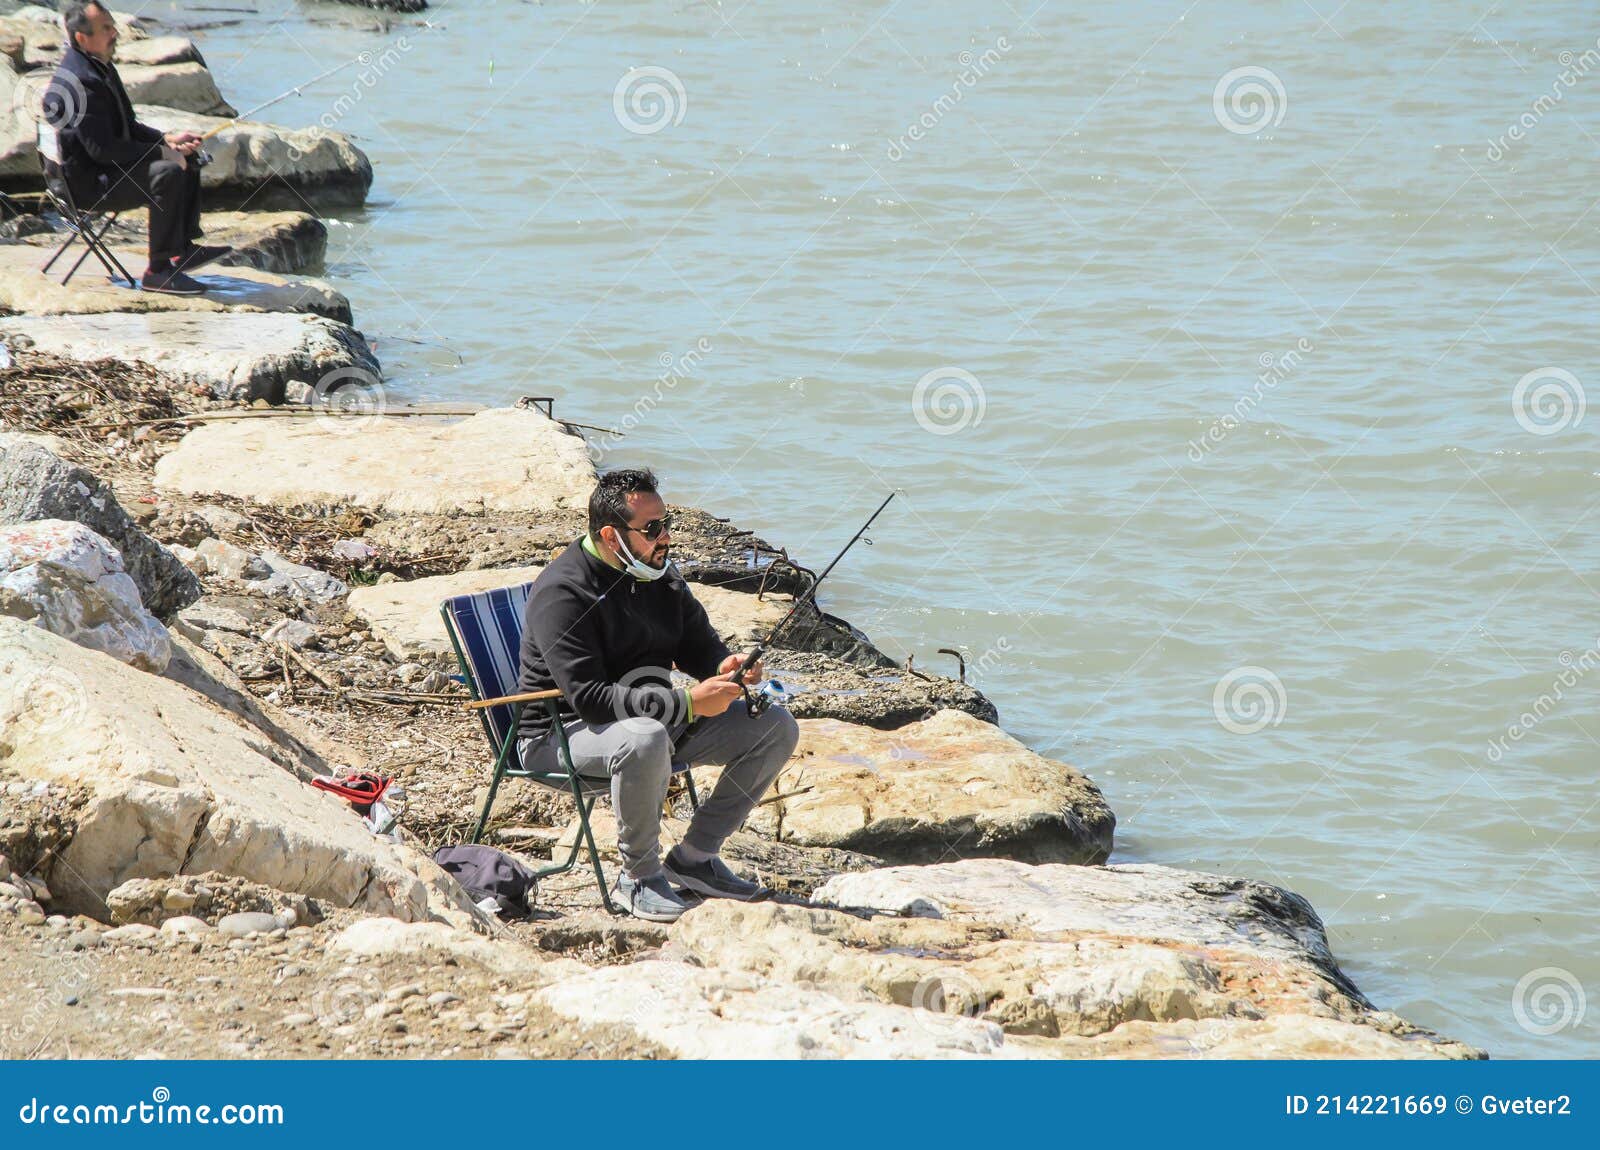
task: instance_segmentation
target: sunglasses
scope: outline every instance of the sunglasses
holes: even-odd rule
[[[647,540],[654,541],[664,532],[670,531],[673,519],[673,515],[669,514],[657,519],[651,520],[639,527],[635,527],[625,524],[619,525],[624,529],[638,532],[644,536]]]

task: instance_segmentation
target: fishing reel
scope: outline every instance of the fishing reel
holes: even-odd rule
[[[209,151],[199,150],[188,158],[198,168],[202,168],[213,162],[214,158]]]
[[[753,718],[757,718],[772,704],[786,702],[792,693],[777,679],[769,679],[758,687],[753,693],[746,687],[745,696],[748,714]]]

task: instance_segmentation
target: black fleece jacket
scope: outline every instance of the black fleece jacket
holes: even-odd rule
[[[669,671],[674,666],[696,679],[710,678],[730,652],[711,625],[705,611],[676,570],[653,582],[641,581],[587,553],[580,540],[573,543],[536,578],[527,607],[521,652],[519,691],[527,692],[560,688],[562,719],[601,724],[636,716],[655,718],[668,724],[688,718],[683,689],[671,689]],[[519,736],[538,739],[549,732],[549,716],[544,704],[527,704],[522,709]]]

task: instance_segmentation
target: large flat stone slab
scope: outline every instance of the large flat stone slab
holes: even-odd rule
[[[21,316],[0,318],[0,334],[9,340],[22,336],[32,340],[36,350],[86,362],[107,358],[144,363],[183,386],[202,386],[217,397],[282,402],[286,383],[294,379],[313,383],[336,372],[362,373],[361,378],[377,378],[379,369],[375,358],[357,331],[321,317],[282,313],[220,312],[187,312],[113,313],[79,316]],[[251,435],[266,439],[264,432],[252,430]]]
[[[217,871],[288,891],[407,920],[430,919],[429,888],[400,847],[374,836],[349,806],[302,783],[269,738],[227,717],[184,688],[14,619],[0,616],[0,745],[7,749],[0,771],[10,781],[34,780],[81,789],[83,799],[48,881],[57,898],[82,910],[101,906],[110,891],[128,879]]]
[[[292,273],[321,266],[325,254],[328,231],[324,222],[303,211],[252,212],[217,210],[203,212],[201,223],[205,243],[230,246],[235,250],[205,270],[213,271],[225,267],[253,267],[267,272]],[[126,252],[138,261],[137,265],[124,258],[124,263],[135,276],[142,269],[147,248],[148,210],[139,209],[121,213],[107,237],[120,257]],[[58,232],[26,236],[26,243],[41,250],[35,266],[43,265],[48,253],[66,237]],[[99,273],[97,263],[91,273],[80,271],[80,275]]]
[[[1480,1057],[1481,1053],[1375,1010],[1333,960],[1321,921],[1304,898],[1267,884],[1151,866],[1086,867],[1032,866],[998,860],[978,860],[935,866],[894,868],[837,875],[816,890],[814,900],[902,917],[866,919],[813,908],[704,906],[683,917],[673,935],[698,960],[774,977],[807,977],[824,989],[852,985],[876,997],[994,1020],[1014,1033],[1094,1040],[1074,1043],[1068,1056],[1359,1057]]]
[[[211,72],[198,60],[175,62],[149,63],[119,62],[118,71],[132,101],[137,105],[155,105],[208,116],[231,117],[238,112],[222,95]]]
[[[553,984],[538,993],[537,998],[557,1013],[581,1023],[623,1026],[685,1058],[837,1059],[842,1058],[986,1058],[1027,1056],[1008,1048],[1002,1030],[991,1023],[912,1010],[871,1001],[849,1001],[820,991],[734,971],[704,969],[684,963],[647,961],[602,969]]]
[[[139,27],[123,27],[115,56],[118,72],[129,95],[136,104],[154,104],[208,115],[231,116],[237,112],[223,97],[193,41],[175,36],[147,37]],[[45,86],[61,61],[65,39],[59,13],[49,12],[50,19],[30,17],[48,10],[36,9],[21,16],[0,17],[0,45],[17,49],[5,52],[13,71],[26,76],[30,85]]]
[[[0,245],[0,310],[39,316],[97,314],[112,312],[217,312],[246,310],[315,314],[346,324],[352,319],[349,300],[332,285],[317,279],[287,277],[249,267],[205,267],[193,276],[208,289],[203,296],[188,297],[141,291],[109,282],[102,266],[91,257],[67,285],[60,282],[60,275],[82,249],[69,252],[48,277],[39,270],[46,256],[34,245]],[[139,277],[147,262],[146,249],[117,246],[113,250],[131,275]]]
[[[141,38],[128,39],[120,38],[116,48],[115,59],[120,71],[130,65],[154,65],[193,62],[204,64],[204,60],[193,40],[182,36],[166,35],[162,36],[144,35],[141,29]],[[23,60],[29,66],[54,68],[61,60],[63,41],[58,23],[42,24],[27,38]],[[9,20],[0,20],[0,28],[9,27]]]
[[[1095,784],[1071,766],[1039,756],[997,727],[959,710],[942,710],[927,719],[886,731],[831,719],[802,719],[800,744],[774,788],[783,800],[758,808],[749,821],[751,829],[792,844],[855,850],[897,862],[937,862],[984,856],[1013,858],[1031,862],[1090,863],[1105,861],[1111,851],[1115,819]]]
[[[359,205],[364,202],[374,176],[367,156],[344,134],[319,127],[296,129],[248,121],[228,126],[228,120],[152,105],[136,105],[137,118],[164,132],[184,129],[201,135],[218,128],[223,128],[205,144],[214,161],[202,169],[202,185],[211,204],[238,204],[248,200],[252,208]]]
[[[276,506],[350,504],[398,514],[469,510],[485,513],[585,506],[596,477],[583,440],[530,409],[493,409],[453,423],[417,418],[284,419],[216,422],[190,432],[156,467],[156,487],[196,495],[217,492]]]
[[[543,569],[542,565],[516,568],[468,572],[352,589],[347,603],[352,613],[361,618],[399,661],[450,657],[452,652],[439,615],[440,604],[448,598],[531,582]],[[692,589],[718,633],[734,650],[757,642],[786,611],[789,604],[786,598],[757,600],[755,595],[696,584]]]
[[[1328,976],[1343,982],[1346,993],[1358,993],[1336,970],[1319,917],[1302,897],[1268,884],[1147,864],[1077,867],[1026,864],[1001,859],[979,859],[922,867],[902,866],[839,876],[818,889],[815,901],[891,914],[936,918],[959,923],[984,923],[1008,929],[1040,933],[1081,932],[1166,940],[1195,947],[1244,947],[1259,955],[1300,958],[1320,964]]]
[[[1012,1035],[1095,1040],[1061,1047],[1062,1057],[1099,1056],[1096,1046],[1116,1047],[1116,1056],[1229,1056],[1211,1048],[1244,1044],[1245,1037],[1270,1038],[1273,1057],[1464,1057],[1476,1053],[1375,1011],[1328,979],[1316,956],[1257,952],[1243,939],[1234,947],[1197,947],[1159,937],[1083,931],[1037,932],[980,921],[859,916],[815,907],[711,901],[687,913],[672,929],[672,948],[700,964],[784,982],[799,982],[842,997],[860,996],[940,1014],[953,1014],[995,1023]]]
[[[133,47],[131,54],[151,61],[141,62],[120,59],[124,54],[119,46],[118,72],[130,97],[136,105],[159,106],[185,112],[226,118],[238,112],[222,95],[214,77],[194,52],[189,59],[158,59],[154,57],[179,55],[183,50],[170,42],[173,38],[145,41],[153,48],[143,51]],[[20,74],[23,83],[38,93],[47,87],[60,59],[60,53],[48,54],[31,45],[26,51],[24,59],[31,67]],[[20,100],[6,105],[9,110]]]

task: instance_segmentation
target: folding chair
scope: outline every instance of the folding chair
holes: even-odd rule
[[[55,128],[46,122],[39,122],[37,143],[47,194],[68,227],[69,235],[40,270],[46,275],[71,245],[82,238],[86,249],[71,266],[61,282],[64,287],[91,253],[99,259],[113,283],[121,282],[135,288],[137,283],[107,245],[104,238],[116,221],[119,212],[92,213],[78,208],[63,170],[59,136]]]
[[[597,796],[609,792],[609,779],[579,775],[574,766],[566,733],[559,714],[560,690],[517,694],[523,625],[532,583],[522,585],[455,597],[441,604],[441,614],[472,702],[466,706],[477,712],[496,759],[490,788],[470,841],[476,843],[481,839],[500,785],[504,778],[524,778],[549,789],[569,792],[578,808],[580,828],[566,860],[535,872],[536,878],[567,872],[577,864],[580,846],[586,846],[606,910],[615,914],[589,818]],[[517,751],[517,734],[521,709],[525,703],[543,703],[550,716],[562,770],[542,772],[526,770]],[[684,774],[692,807],[698,810],[698,799],[688,764],[673,763],[673,774]]]

